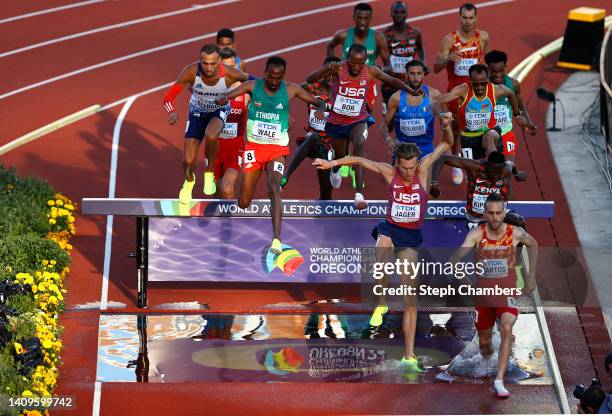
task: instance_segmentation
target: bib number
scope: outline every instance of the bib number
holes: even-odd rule
[[[467,130],[472,131],[476,131],[484,128],[488,126],[491,116],[491,112],[466,112],[465,116],[466,120],[466,124]]]
[[[478,63],[478,59],[476,58],[463,58],[458,61],[456,61],[454,67],[454,71],[455,75],[460,76],[469,76],[469,68],[473,65]]]
[[[484,206],[488,195],[479,194],[475,194],[473,195],[472,204],[472,210],[477,213],[482,214],[484,213]]]
[[[401,57],[393,55],[390,55],[390,61],[392,68],[393,72],[398,74],[402,74],[406,73],[406,70],[405,65],[413,60],[413,57]]]
[[[247,150],[249,151],[244,151],[243,155],[244,157],[244,162],[247,163],[252,163],[256,162],[255,153],[255,151],[253,150]]]
[[[273,171],[280,173],[282,176],[284,173],[284,164],[280,162],[274,162],[273,169]]]
[[[309,115],[309,123],[310,127],[318,131],[325,131],[325,127],[326,121],[329,115],[328,111],[324,113],[324,119],[322,120],[318,119],[315,115],[316,111],[317,110],[311,109]]]
[[[393,220],[398,223],[410,223],[418,221],[420,217],[420,205],[408,205],[398,204],[394,202],[392,205],[391,216]]]
[[[356,98],[350,98],[339,95],[337,95],[333,105],[333,109],[335,113],[351,117],[357,117],[361,112],[364,100]]]
[[[508,262],[506,258],[501,258],[499,259],[484,259],[484,273],[483,277],[488,278],[503,278],[508,277]]]
[[[238,123],[225,123],[224,127],[221,134],[220,134],[219,138],[226,139],[234,138],[238,136]]]
[[[516,298],[512,297],[508,297],[507,300],[507,306],[510,308],[518,308],[519,304],[518,300]]]
[[[400,119],[400,128],[401,132],[407,136],[412,136],[410,137],[425,135],[426,133],[426,126],[425,119],[421,118],[416,119]]]
[[[474,159],[473,154],[473,149],[468,147],[464,148],[462,148],[461,151],[462,157],[468,159]]]

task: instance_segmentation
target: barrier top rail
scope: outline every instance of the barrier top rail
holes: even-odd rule
[[[161,217],[235,217],[266,218],[270,216],[270,200],[253,200],[251,206],[245,209],[238,208],[235,201],[214,199],[206,200],[194,200],[188,205],[180,204],[177,199],[84,198],[82,202],[82,213],[88,215],[107,215]],[[361,211],[354,208],[352,200],[335,200],[331,201],[313,200],[283,200],[283,216],[291,218],[332,218],[336,217],[353,218],[383,218],[386,214],[387,200],[370,200],[367,209]],[[554,214],[554,201],[512,201],[507,204],[509,208],[528,218],[552,218]],[[428,201],[426,218],[459,218],[465,215],[465,201],[453,200],[447,201]]]

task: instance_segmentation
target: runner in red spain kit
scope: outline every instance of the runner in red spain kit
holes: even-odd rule
[[[505,290],[504,294],[483,294],[476,297],[476,327],[479,337],[480,351],[484,358],[492,355],[492,334],[495,323],[498,319],[501,337],[501,342],[499,350],[497,375],[493,386],[497,397],[506,398],[510,395],[503,382],[512,348],[512,330],[519,313],[516,296],[520,296],[521,292],[530,293],[536,288],[535,276],[538,257],[538,242],[522,228],[503,223],[505,211],[504,199],[497,194],[490,194],[484,205],[484,217],[486,222],[470,231],[462,245],[451,257],[451,262],[456,263],[465,257],[476,247],[476,261],[482,265],[484,273],[478,277],[476,288],[481,291],[499,289]],[[516,258],[516,248],[519,243],[527,247],[529,258],[529,272],[522,291],[517,291]]]
[[[471,65],[483,62],[484,56],[490,48],[489,33],[475,28],[477,20],[477,8],[471,3],[464,3],[459,9],[460,25],[459,29],[445,36],[433,67],[435,74],[446,69],[448,78],[448,84],[447,91],[451,91],[455,87],[468,81],[469,77],[468,70]],[[453,126],[455,137],[459,137],[459,119],[457,112],[459,104],[455,101],[449,104],[449,109],[453,114],[455,122]],[[453,169],[453,182],[458,186],[463,180],[463,175],[461,169]],[[452,154],[460,155],[461,149],[461,143],[456,139]]]
[[[349,142],[353,145],[352,154],[362,157],[365,153],[364,147],[368,134],[367,125],[368,111],[365,104],[370,83],[375,79],[389,83],[412,94],[420,94],[420,91],[415,91],[399,80],[388,75],[377,68],[366,64],[366,48],[360,44],[354,44],[348,49],[347,60],[340,63],[332,62],[308,75],[307,82],[312,83],[319,81],[333,73],[338,73],[337,82],[333,83],[330,97],[331,110],[324,130],[331,139],[336,158],[342,158],[347,154]],[[362,194],[363,184],[363,168],[359,165],[356,170],[356,184],[355,205],[358,209],[365,209],[367,204]],[[330,171],[330,178],[333,188],[339,188],[341,184],[341,178],[338,166]]]
[[[383,176],[388,185],[388,194],[387,217],[371,232],[376,241],[376,255],[378,263],[389,263],[395,250],[400,261],[416,262],[418,254],[416,250],[422,243],[422,226],[426,214],[428,189],[427,178],[433,162],[452,146],[453,139],[451,125],[452,117],[450,113],[442,114],[443,140],[432,153],[419,160],[420,149],[413,143],[400,143],[395,150],[395,164],[376,162],[361,157],[351,156],[331,161],[316,159],[312,164],[319,169],[331,169],[344,165],[359,165]],[[416,331],[416,298],[412,296],[405,296],[405,305],[403,323],[403,329],[405,336],[405,355],[402,361],[407,371],[413,374],[421,371],[414,355],[414,339]],[[381,326],[383,317],[388,310],[386,298],[383,293],[379,298],[379,304],[375,309],[370,321],[371,326]],[[418,282],[418,276],[401,275],[403,285],[415,286]],[[386,281],[383,276],[382,285],[386,288]]]

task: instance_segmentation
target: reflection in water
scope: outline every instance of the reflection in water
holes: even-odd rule
[[[465,357],[475,334],[472,313],[465,312],[449,314],[419,313],[417,323],[416,354],[428,371],[420,375],[407,378],[399,361],[403,354],[402,314],[387,313],[381,327],[374,328],[369,325],[369,315],[358,314],[230,315],[102,315],[100,324],[98,377],[100,381],[173,382],[192,381],[249,381],[332,382],[424,383],[448,380],[474,383],[474,377],[487,375],[475,357]],[[516,364],[507,375],[514,382],[527,378],[527,382],[550,384],[541,338],[533,314],[521,314],[517,322],[513,359]],[[445,372],[452,359],[464,355],[462,371]]]

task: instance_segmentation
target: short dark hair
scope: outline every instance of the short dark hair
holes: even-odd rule
[[[496,63],[502,62],[507,65],[507,58],[508,58],[506,53],[498,50],[492,50],[485,55],[485,61],[487,65],[490,65]]]
[[[505,164],[506,160],[506,159],[503,153],[498,151],[494,151],[489,154],[487,161],[488,163],[501,164]]]
[[[235,36],[234,31],[228,28],[223,28],[218,31],[216,37],[217,41],[221,38],[229,38],[233,40],[235,39]]]
[[[341,62],[341,60],[339,57],[335,56],[329,56],[325,58],[323,65],[326,65],[331,62]]]
[[[396,148],[394,153],[396,160],[403,159],[409,160],[416,157],[418,159],[420,155],[420,150],[418,146],[414,143],[408,142],[401,142]]]
[[[355,14],[359,11],[368,11],[372,13],[373,11],[373,10],[370,4],[366,3],[359,3],[355,5],[354,10],[354,14]]]
[[[353,43],[349,48],[346,55],[347,57],[351,55],[353,53],[362,53],[366,55],[367,58],[367,51],[366,47],[362,44]]]
[[[280,66],[284,68],[282,69],[286,69],[287,64],[285,59],[279,56],[272,56],[266,61],[265,70],[267,71],[270,66]]]
[[[459,7],[459,14],[460,16],[463,10],[472,11],[472,9],[475,13],[476,16],[477,14],[477,10],[476,6],[472,3],[465,3]]]
[[[468,71],[469,73],[469,77],[471,77],[473,73],[481,73],[485,72],[488,77],[489,73],[489,70],[487,66],[483,64],[475,64],[471,66],[470,67]]]
[[[419,66],[424,70],[425,70],[425,66],[424,63],[419,60],[413,60],[407,63],[406,62],[405,68],[407,72],[410,67]]]
[[[605,391],[599,386],[591,386],[585,390],[583,395],[580,401],[580,406],[585,413],[592,413],[588,408],[590,407],[594,412],[594,413],[598,413],[606,397]]]
[[[486,209],[487,204],[499,202],[500,203],[505,204],[505,200],[503,199],[499,193],[495,192],[493,193],[491,193],[487,198],[484,205],[485,209]]]
[[[205,44],[201,49],[200,53],[204,53],[208,55],[215,53],[219,54],[220,56],[220,51],[219,47],[215,44]]]
[[[406,1],[396,0],[391,5],[391,11],[392,11],[398,6],[402,6],[407,9],[408,8],[406,3],[404,2]]]
[[[221,59],[225,59],[236,58],[236,53],[235,49],[227,47],[226,47],[222,49],[221,48],[220,55]]]

